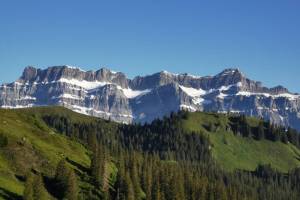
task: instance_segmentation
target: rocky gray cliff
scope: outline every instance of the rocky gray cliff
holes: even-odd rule
[[[214,76],[206,76],[202,77],[185,74],[174,74],[164,71],[147,76],[139,76],[129,80],[124,73],[110,71],[109,69],[103,68],[97,71],[84,71],[76,67],[64,66],[56,66],[45,69],[39,69],[32,67],[26,67],[21,77],[13,83],[0,85],[0,106],[3,108],[16,108],[51,105],[61,105],[81,113],[113,120],[126,123],[139,122],[149,122],[154,119],[165,115],[173,111],[184,109],[191,111],[199,111],[232,112],[261,117],[274,123],[286,126],[290,126],[300,130],[300,95],[292,93],[282,86],[271,88],[264,87],[262,83],[248,79],[244,74],[237,69],[227,69]]]

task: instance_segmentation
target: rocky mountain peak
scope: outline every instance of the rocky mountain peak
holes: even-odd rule
[[[276,94],[290,93],[288,89],[280,85],[277,86],[272,88],[270,88],[271,93]]]
[[[175,74],[165,70],[164,70],[159,73],[161,77],[162,76],[176,76],[179,74]]]
[[[111,75],[121,73],[119,72],[115,72],[105,67],[102,67],[102,68],[96,71],[96,72],[100,73],[104,75]]]
[[[238,68],[228,68],[224,69],[221,73],[218,74],[222,75],[226,75],[230,74],[241,73],[240,69]]]
[[[218,77],[233,77],[243,79],[241,78],[246,78],[242,72],[237,68],[228,68],[224,70],[220,73],[215,76]]]
[[[43,105],[61,105],[81,113],[128,123],[133,122],[149,122],[158,117],[162,117],[173,111],[184,109],[191,111],[233,112],[248,115],[262,117],[274,123],[287,126],[291,126],[300,130],[300,96],[292,93],[282,86],[278,86],[271,88],[264,87],[261,82],[254,81],[248,78],[237,68],[229,68],[214,76],[195,76],[188,74],[175,74],[167,71],[163,71],[146,76],[138,76],[133,79],[128,79],[125,74],[118,72],[114,72],[107,68],[102,68],[96,71],[85,71],[77,67],[63,65],[40,69],[30,66],[25,68],[21,77],[15,83],[0,85],[0,107],[5,108],[15,108],[36,106]]]
[[[36,68],[32,66],[27,66],[23,71],[22,75],[20,79],[25,81],[29,81],[33,80],[36,76],[37,74],[37,70],[38,72],[37,68]]]

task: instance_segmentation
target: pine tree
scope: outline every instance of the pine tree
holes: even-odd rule
[[[121,200],[125,199],[124,185],[125,181],[124,178],[124,174],[121,172],[123,171],[120,167],[120,170],[118,171],[116,180],[115,187],[116,192],[115,197],[116,200]]]
[[[34,177],[33,176],[31,172],[30,171],[26,177],[26,179],[25,188],[23,194],[23,199],[26,200],[32,200],[33,198],[34,193],[33,188]]]
[[[67,181],[67,177],[69,172],[65,159],[62,159],[58,164],[56,170],[55,178],[56,184],[56,190],[59,196],[62,197],[64,196],[64,193],[66,189]]]
[[[26,180],[25,187],[23,195],[23,199],[26,200],[42,200],[40,199],[46,200],[50,199],[50,196],[46,190],[44,184],[42,177],[39,173],[39,175],[34,175],[30,172],[27,176]]]
[[[93,148],[93,152],[91,160],[90,171],[91,175],[96,179],[95,177],[96,177],[100,174],[98,173],[99,167],[99,160],[98,160],[99,158],[98,153],[99,155],[98,151],[98,147],[94,149]]]
[[[50,199],[49,195],[46,190],[44,186],[44,183],[41,175],[38,175],[34,177],[33,189],[34,193],[33,197],[35,197],[32,199],[37,200],[41,200],[41,199],[45,200]]]
[[[152,180],[153,176],[152,171],[152,166],[150,166],[148,165],[150,164],[145,162],[143,167],[142,180],[142,184],[143,190],[144,190],[146,194],[146,198],[147,200],[151,200]]]
[[[288,134],[285,133],[281,134],[281,141],[286,144],[289,142],[288,139],[287,135]]]
[[[159,176],[158,178],[157,173],[154,178],[155,178],[154,183],[153,181],[152,193],[151,191],[152,195],[152,199],[155,200],[161,200],[162,198],[161,190],[160,185]]]
[[[63,197],[69,200],[73,200],[78,199],[78,194],[79,190],[78,188],[76,176],[74,172],[67,164],[65,160],[66,159],[64,159],[60,161],[57,166],[55,178],[57,185],[57,189],[60,197]]]
[[[7,146],[8,142],[8,139],[4,134],[0,133],[0,147],[4,147]]]
[[[134,200],[135,198],[133,186],[129,173],[127,172],[125,176],[125,184],[126,196],[126,200]]]
[[[95,132],[91,132],[93,133],[88,133],[87,136],[87,141],[89,148],[93,151],[91,152],[96,152],[94,151],[98,148],[98,144],[96,134]]]
[[[257,132],[257,139],[260,140],[264,138],[265,137],[264,130],[264,126],[263,121],[260,121],[259,124]]]
[[[281,131],[280,132],[279,128],[275,128],[274,135],[275,141],[284,141],[282,140],[286,138],[282,138]]]
[[[61,160],[60,160],[57,166],[55,176],[56,181],[62,183],[65,181],[65,178],[68,173],[68,168],[66,162],[66,161],[67,160],[63,159]]]
[[[65,194],[65,198],[68,200],[77,200],[78,198],[78,186],[76,176],[73,170],[71,169],[69,169],[69,173],[68,173],[66,189]]]
[[[110,155],[109,157],[108,150],[104,148],[103,149],[102,154],[100,154],[101,158],[100,159],[100,170],[99,168],[100,179],[101,183],[100,181],[101,190],[105,193],[108,193],[109,187],[110,170],[109,169]]]
[[[115,186],[115,191],[116,189],[115,195],[115,199],[118,200],[124,200],[126,199],[126,195],[125,178],[125,161],[124,163],[125,158],[123,153],[124,152],[120,153],[119,159],[117,165],[118,170],[117,175]]]
[[[215,199],[214,196],[215,194],[214,193],[213,186],[209,184],[210,185],[207,185],[206,195],[206,199],[209,200],[214,200]]]
[[[220,200],[218,199],[223,200],[227,200],[227,195],[225,187],[223,183],[219,181],[218,182],[215,187],[215,199]]]
[[[138,156],[134,155],[133,155],[130,160],[130,171],[132,183],[133,188],[135,195],[135,196],[139,196],[140,194],[140,189],[141,191],[138,178],[138,175],[137,164],[136,157]]]

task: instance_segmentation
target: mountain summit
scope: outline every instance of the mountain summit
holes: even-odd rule
[[[264,87],[261,82],[254,81],[249,79],[238,69],[234,68],[226,69],[220,73],[214,76],[206,76],[200,77],[187,74],[175,74],[164,71],[146,76],[138,76],[132,79],[128,79],[125,74],[104,68],[94,71],[84,71],[79,68],[70,66],[55,66],[44,69],[39,69],[29,66],[24,69],[23,73],[19,79],[12,83],[0,85],[0,106],[3,108],[19,108],[37,106],[56,105],[60,105],[81,113],[125,123],[140,122],[148,122],[180,109],[185,109],[191,111],[233,112],[253,116],[261,117],[276,124],[293,127],[300,130],[300,95],[292,93],[282,86],[271,88]]]

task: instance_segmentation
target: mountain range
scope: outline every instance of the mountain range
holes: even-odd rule
[[[127,78],[123,72],[115,72],[105,68],[94,71],[85,71],[79,68],[70,66],[56,66],[40,69],[30,66],[25,68],[21,77],[14,82],[0,85],[0,108],[20,108],[37,106],[60,105],[80,113],[126,123],[142,123],[149,122],[167,115],[173,111],[177,111],[182,109],[190,111],[203,111],[224,113],[231,112],[264,118],[272,123],[300,130],[300,95],[291,92],[283,86],[277,86],[272,88],[264,87],[261,82],[255,81],[248,78],[238,69],[234,68],[227,69],[214,76],[196,76],[188,74],[176,74],[164,71],[145,76],[138,76],[132,79]]]

